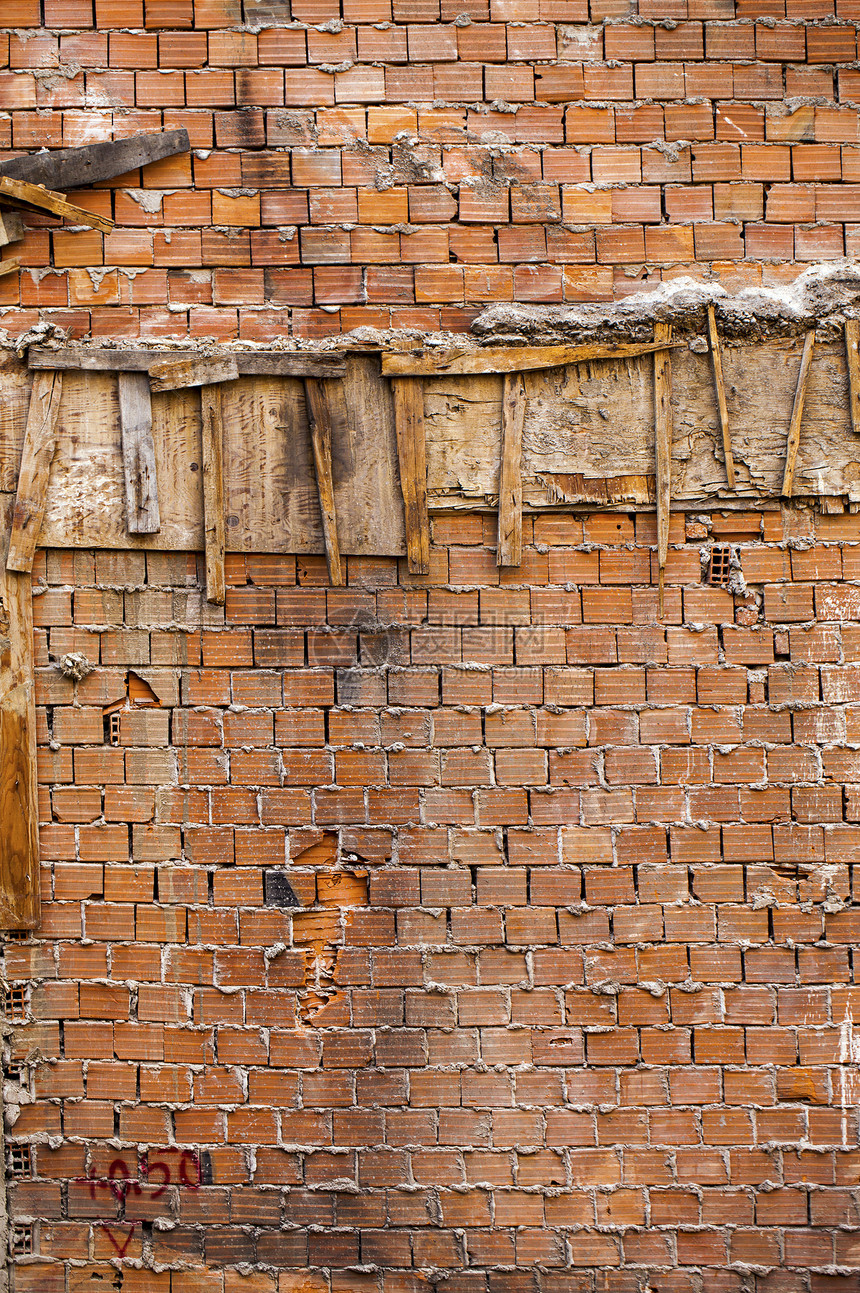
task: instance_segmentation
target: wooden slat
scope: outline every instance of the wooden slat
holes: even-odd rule
[[[161,362],[152,365],[149,371],[151,391],[156,392],[170,391],[197,386],[211,385],[237,380],[240,374],[235,358],[229,355],[217,356],[204,356],[188,355],[176,360]]]
[[[118,386],[124,475],[127,510],[127,528],[130,534],[150,534],[159,532],[160,523],[155,452],[152,428],[152,412],[149,382],[145,374],[121,372],[118,377]]]
[[[799,445],[802,419],[806,393],[816,337],[815,330],[810,330],[805,339],[787,438],[785,463],[781,491],[782,497],[792,497],[796,464]]]
[[[64,190],[86,186],[136,170],[148,164],[190,150],[189,136],[185,129],[152,133],[141,133],[127,138],[18,157],[0,163],[0,174],[52,189]]]
[[[429,574],[429,515],[427,503],[426,450],[425,435],[423,382],[410,379],[392,381],[395,413],[395,423],[401,484],[404,502],[408,569],[413,574]]]
[[[500,457],[497,566],[520,566],[522,559],[522,443],[526,404],[525,390],[521,373],[505,374],[503,388],[501,450]]]
[[[382,373],[389,377],[462,375],[532,371],[590,361],[629,358],[651,353],[672,344],[656,341],[652,343],[615,343],[574,346],[518,347],[490,347],[468,351],[458,350],[424,351],[412,353],[390,352],[382,354]]]
[[[6,565],[9,570],[27,573],[31,571],[37,541],[45,510],[51,461],[55,451],[63,379],[60,373],[41,373],[34,376],[28,413]]]
[[[309,429],[313,453],[329,579],[332,586],[341,586],[343,581],[338,536],[332,470],[332,423],[327,395],[322,382],[315,379],[306,379],[305,384]]]
[[[854,434],[860,435],[860,354],[858,354],[858,343],[860,343],[860,322],[856,319],[845,319],[845,330],[846,358],[849,383],[849,407],[852,430]]]
[[[63,195],[30,183],[4,175],[0,177],[0,202],[7,201],[45,211],[71,221],[109,233],[114,227],[114,221],[86,210],[68,202]]]
[[[32,346],[28,349],[28,364],[31,369],[71,369],[77,371],[137,371],[148,372],[159,363],[174,362],[185,357],[182,351],[135,348],[114,349],[79,346],[53,348]],[[234,358],[239,374],[245,376],[342,378],[346,371],[343,354],[336,352],[287,353],[274,351],[239,352],[223,351],[223,355]]]
[[[200,387],[201,406],[204,513],[204,538],[206,569],[207,599],[214,604],[225,604],[225,521],[223,467],[223,432],[220,386],[213,385]]]
[[[23,220],[17,212],[6,210],[0,212],[0,246],[4,246],[21,239],[24,234]]]
[[[715,386],[728,484],[733,490],[736,484],[734,462],[722,364],[722,354],[714,307],[708,306],[708,327]]]
[[[661,619],[664,613],[664,586],[665,570],[668,553],[671,500],[672,411],[671,406],[671,361],[669,349],[662,349],[654,353],[655,458],[656,468],[656,493],[659,611]],[[655,324],[655,341],[667,342],[671,340],[672,330],[669,324]]]
[[[12,257],[5,260],[0,261],[0,277],[13,273],[20,269],[20,259],[16,257]]]
[[[4,570],[11,496],[6,495],[0,508],[0,929],[32,929],[38,925],[40,912],[38,812],[36,761],[32,595],[30,576]]]

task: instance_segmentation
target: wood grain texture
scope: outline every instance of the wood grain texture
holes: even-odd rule
[[[801,425],[816,337],[815,331],[811,330],[806,336],[803,349],[786,443],[785,463],[781,491],[782,496],[791,497],[793,493],[795,472],[800,441]]]
[[[652,343],[613,343],[572,346],[516,347],[488,347],[478,350],[455,350],[423,351],[415,353],[385,352],[382,356],[382,375],[391,377],[519,373],[592,361],[619,359],[652,353],[670,343],[656,341]]]
[[[61,193],[57,193],[32,183],[5,175],[0,175],[0,203],[5,202],[45,211],[79,224],[94,228],[103,232],[110,232],[114,227],[114,221],[107,217],[103,217],[68,202]]]
[[[845,319],[845,337],[846,359],[849,383],[849,406],[852,431],[856,435],[860,435],[860,353],[858,349],[860,342],[860,322],[856,319]]]
[[[32,929],[38,925],[40,912],[38,812],[36,761],[33,623],[31,577],[5,570],[6,545],[9,537],[12,506],[12,494],[0,495],[0,929]]]
[[[17,212],[6,210],[0,212],[0,246],[4,246],[21,239],[24,234],[23,220]]]
[[[0,261],[0,278],[13,273],[20,269],[20,259],[17,257],[11,257]]]
[[[708,321],[709,341],[714,377],[715,388],[728,486],[734,491],[736,481],[729,420],[722,363],[722,354],[714,307],[708,306]]]
[[[51,462],[55,452],[63,379],[60,373],[43,373],[34,376],[28,412],[6,565],[9,570],[27,573],[31,571],[35,550],[45,511]]]
[[[34,369],[57,369],[94,372],[105,371],[150,371],[155,364],[181,361],[189,355],[196,358],[196,352],[135,348],[104,348],[73,345],[55,348],[31,346],[28,351],[28,365]],[[286,353],[277,351],[224,351],[220,355],[235,359],[240,376],[298,377],[313,376],[328,378],[342,378],[346,372],[344,356],[337,352]]]
[[[329,581],[334,586],[340,586],[343,582],[338,536],[332,470],[332,425],[326,389],[321,381],[314,379],[305,379],[305,388],[308,412],[309,429],[313,454]]]
[[[659,589],[659,606],[661,619],[664,611],[664,578],[668,549],[671,502],[672,468],[672,375],[670,354],[668,350],[661,350],[654,353],[654,400],[657,539]],[[671,325],[655,324],[655,340],[671,341]]]
[[[217,356],[201,356],[189,355],[175,360],[158,362],[152,365],[149,371],[150,384],[152,392],[161,392],[233,381],[238,379],[239,371],[235,358],[229,355]]]
[[[501,447],[499,483],[497,566],[519,566],[522,561],[522,513],[523,499],[522,476],[522,443],[526,406],[526,396],[521,373],[505,374],[503,385]]]
[[[429,573],[429,516],[427,498],[427,480],[423,382],[408,377],[392,381],[400,479],[404,505],[408,570],[415,575]]]
[[[0,174],[52,189],[66,190],[70,188],[83,187],[138,169],[148,164],[190,150],[189,136],[185,129],[152,133],[140,133],[127,138],[17,157],[0,163]]]
[[[149,382],[145,374],[133,373],[119,373],[118,390],[126,502],[127,528],[131,534],[156,534],[160,528],[156,459],[152,428],[152,409]]]
[[[225,510],[223,464],[223,436],[221,390],[218,385],[200,387],[204,513],[204,543],[206,568],[207,601],[220,605],[225,603]]]

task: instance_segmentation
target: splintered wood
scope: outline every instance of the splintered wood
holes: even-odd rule
[[[664,584],[668,547],[671,503],[672,410],[671,403],[671,360],[668,350],[661,350],[654,353],[655,456],[659,606],[660,619],[664,614]],[[671,340],[672,330],[670,325],[656,324],[655,329],[655,341],[667,342]]]
[[[714,307],[708,306],[708,319],[709,341],[713,367],[715,387],[728,485],[731,490],[735,488],[735,471],[731,440],[731,436],[723,373],[721,348]]]
[[[28,208],[32,207],[86,226],[108,233],[114,228],[114,221],[68,202],[63,195],[26,181],[12,178],[7,175],[0,175],[0,202],[10,202],[14,205],[21,205]]]
[[[223,605],[225,601],[225,519],[223,469],[222,399],[220,385],[200,387],[201,415],[204,516],[204,537],[207,593],[207,600],[215,604]]]
[[[525,391],[521,373],[504,375],[502,408],[501,456],[499,474],[499,496],[497,566],[520,566],[522,559],[522,441],[526,407]]]
[[[322,382],[315,379],[305,379],[305,386],[309,426],[318,492],[327,565],[330,583],[334,586],[341,586],[343,581],[339,548],[332,471],[332,422],[326,390]]]
[[[650,343],[615,343],[574,346],[518,347],[487,347],[480,350],[450,350],[413,353],[388,352],[382,355],[382,371],[384,376],[449,376],[533,371],[598,360],[630,358],[651,353],[673,343],[656,340]]]
[[[860,354],[858,354],[858,342],[860,342],[860,322],[856,319],[846,319],[845,326],[846,358],[849,383],[849,403],[852,432],[856,435],[860,435]]]
[[[0,929],[32,929],[38,925],[40,910],[39,877],[38,799],[36,768],[36,721],[34,693],[32,592],[30,574],[11,573],[0,559]],[[10,495],[0,496],[0,556],[4,555],[9,531]]]
[[[800,439],[801,426],[816,336],[814,329],[806,335],[804,344],[786,444],[786,454],[781,493],[783,497],[791,497],[794,491],[794,478]]]
[[[430,541],[429,536],[429,516],[427,498],[427,482],[423,384],[419,379],[397,379],[392,381],[400,477],[404,503],[408,569],[413,574],[429,574]]]
[[[155,392],[171,391],[196,386],[210,385],[237,380],[239,373],[235,357],[231,356],[202,357],[186,356],[174,361],[166,361],[154,363],[149,370],[151,390]]]
[[[24,442],[6,563],[7,569],[23,573],[30,573],[46,506],[50,468],[57,441],[57,430],[63,381],[62,374],[46,372],[34,376],[24,437]]]
[[[149,383],[145,374],[120,372],[118,386],[128,532],[134,534],[157,533],[160,528],[160,520],[157,485],[157,472],[152,427],[152,412]]]

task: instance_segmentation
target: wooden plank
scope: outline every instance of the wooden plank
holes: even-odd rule
[[[4,246],[21,239],[24,235],[24,227],[22,217],[16,212],[6,210],[0,212],[0,246]]]
[[[708,306],[708,326],[715,387],[728,485],[733,490],[736,486],[734,462],[722,364],[722,354],[714,307]]]
[[[519,566],[522,561],[522,444],[526,405],[526,396],[521,373],[505,374],[502,405],[501,455],[500,459],[497,566]]]
[[[218,605],[225,603],[225,517],[223,471],[223,436],[221,390],[218,385],[200,387],[202,430],[203,495],[204,503],[204,539],[206,568],[207,600]]]
[[[196,352],[134,348],[101,348],[73,346],[55,348],[31,346],[28,351],[28,364],[31,369],[70,369],[76,371],[150,371],[155,365],[183,359],[186,354],[196,358]],[[342,378],[346,371],[343,354],[338,352],[285,353],[276,351],[236,352],[225,350],[222,354],[234,359],[241,376]]]
[[[16,257],[12,257],[5,260],[0,261],[0,277],[13,273],[20,269],[20,259]]]
[[[149,369],[150,384],[152,392],[162,392],[198,386],[211,385],[237,380],[239,373],[235,358],[229,355],[219,356],[204,356],[190,355],[177,360],[156,363]]]
[[[0,163],[0,175],[59,190],[88,186],[129,172],[190,149],[189,135],[185,129],[151,133],[140,133],[127,138],[17,157]]]
[[[32,929],[38,925],[40,913],[38,804],[36,764],[36,720],[34,686],[34,654],[31,576],[8,572],[4,569],[12,506],[12,495],[0,496],[0,929]]]
[[[845,335],[846,359],[849,384],[849,407],[852,431],[856,435],[860,435],[860,354],[858,354],[858,343],[860,343],[860,322],[856,319],[845,319]]]
[[[306,379],[305,383],[309,428],[313,453],[326,557],[330,583],[334,586],[339,586],[343,583],[338,536],[332,472],[332,426],[326,390],[321,382],[315,379]]]
[[[423,385],[421,381],[395,379],[392,383],[400,478],[404,504],[408,570],[414,574],[429,574],[429,515],[427,503],[427,483]]]
[[[8,570],[30,573],[45,510],[50,467],[56,446],[58,421],[63,379],[59,372],[34,375],[28,413],[6,565]]]
[[[382,354],[382,373],[388,377],[462,375],[532,371],[591,361],[629,358],[652,353],[673,344],[656,341],[651,343],[615,343],[574,346],[520,347],[489,347],[471,351],[457,350],[423,351],[410,353],[389,352]]]
[[[133,534],[150,534],[159,532],[160,523],[155,452],[152,429],[152,406],[148,379],[145,374],[121,372],[118,377],[118,388],[128,531]]]
[[[814,328],[806,336],[804,344],[787,438],[785,463],[781,491],[782,497],[791,497],[793,493],[795,471],[800,438],[801,424],[811,364],[814,351],[816,337]]]
[[[82,224],[109,233],[114,227],[114,220],[98,215],[68,202],[63,195],[33,184],[6,176],[0,176],[0,202],[6,201],[43,210],[78,224]]]
[[[662,349],[654,353],[654,396],[656,493],[659,613],[662,620],[664,612],[664,578],[668,552],[671,500],[672,415],[671,400],[671,359],[669,350]],[[670,341],[672,333],[671,325],[655,324],[655,341]]]

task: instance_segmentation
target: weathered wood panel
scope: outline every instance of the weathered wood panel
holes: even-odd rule
[[[0,929],[36,928],[40,917],[38,803],[36,764],[32,596],[30,575],[7,572],[5,568],[12,507],[12,494],[0,495]]]
[[[46,504],[51,464],[55,452],[63,382],[62,373],[43,373],[34,380],[28,408],[21,462],[6,561],[7,569],[22,573],[30,573]]]
[[[120,372],[118,382],[123,462],[126,492],[127,522],[128,532],[136,534],[158,533],[160,526],[155,450],[152,433],[152,410],[149,383],[145,374]]]

